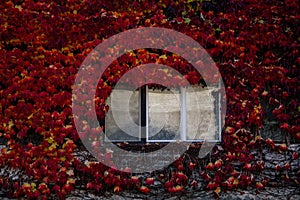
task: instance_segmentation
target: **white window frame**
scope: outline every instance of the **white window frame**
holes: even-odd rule
[[[218,139],[213,140],[197,139],[188,140],[187,137],[187,120],[186,99],[186,88],[184,87],[180,87],[180,138],[179,140],[173,139],[175,140],[150,140],[149,137],[149,133],[148,128],[149,124],[149,117],[148,113],[149,113],[148,107],[149,109],[148,101],[149,95],[148,90],[148,86],[146,86],[146,142],[156,142],[154,143],[163,142],[174,142],[178,141],[191,142],[205,142],[203,141],[210,142],[221,142],[221,133],[222,129],[221,114],[221,101],[220,103],[221,98],[221,94],[219,93],[218,92],[217,106],[217,110],[216,117],[218,125],[218,131],[217,129],[218,135]]]
[[[198,139],[188,140],[187,137],[187,119],[186,98],[186,88],[181,86],[180,91],[180,139],[178,140],[150,140],[149,137],[149,97],[148,88],[147,84],[145,90],[146,94],[146,126],[145,125],[146,134],[145,134],[147,143],[157,143],[162,142],[160,143],[173,142],[179,141],[190,142],[221,142],[222,121],[221,120],[221,95],[222,94],[218,93],[217,102],[215,105],[217,109],[216,116],[215,115],[218,125],[218,131],[217,129],[218,135],[216,135],[217,139],[211,140]],[[144,134],[142,132],[142,127],[140,126],[139,130],[139,134],[140,138],[139,140],[108,140],[106,134],[105,137],[105,141],[118,142],[142,142]],[[139,105],[138,104],[139,111],[139,124],[141,125],[142,123],[142,90],[143,89],[139,88],[139,101],[138,99]],[[219,83],[219,87],[220,89],[220,85]]]

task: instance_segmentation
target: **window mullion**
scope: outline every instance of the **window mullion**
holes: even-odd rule
[[[180,125],[181,129],[180,132],[180,136],[181,140],[185,141],[187,139],[186,134],[186,116],[187,112],[186,107],[186,89],[185,87],[181,87],[180,90],[180,117],[181,121]]]

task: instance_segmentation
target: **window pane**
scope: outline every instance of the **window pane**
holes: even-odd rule
[[[105,129],[106,141],[108,137],[108,139],[112,141],[140,141],[139,118],[139,91],[133,91],[117,89],[114,89],[113,92],[107,100],[105,104],[109,105],[109,110],[106,115],[105,122]],[[112,109],[114,113],[113,117]]]
[[[216,119],[215,110],[215,105],[213,96],[211,95],[212,89],[208,89],[207,87],[203,88],[200,86],[191,86],[186,89],[186,130],[187,140],[218,140],[217,134],[217,126],[218,124]]]
[[[180,140],[180,97],[179,90],[173,90],[169,91],[164,89],[163,91],[159,90],[148,89],[148,140],[157,140],[161,141],[166,140]]]

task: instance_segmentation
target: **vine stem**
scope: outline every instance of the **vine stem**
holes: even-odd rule
[[[285,134],[288,147],[290,146],[290,134],[287,130],[287,133],[285,130]]]

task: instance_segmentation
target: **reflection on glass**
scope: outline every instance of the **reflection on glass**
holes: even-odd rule
[[[158,90],[148,89],[148,116],[149,114],[148,123],[148,140],[156,140],[160,141],[167,140],[180,140],[180,97],[179,90],[170,90],[172,91],[164,90],[163,91],[156,89]]]
[[[215,117],[214,102],[213,96],[211,94],[212,90],[207,88],[203,88],[200,86],[191,86],[186,89],[186,132],[187,140],[217,140],[216,136],[217,126]]]
[[[127,90],[115,89],[111,95],[106,101],[106,104],[109,105],[109,110],[106,115],[105,122],[105,132],[106,140],[108,139],[112,141],[140,141],[140,132],[138,127],[139,125],[139,91],[131,91]],[[111,101],[113,97],[113,102]],[[132,120],[128,119],[131,118]],[[129,103],[128,101],[129,98]],[[129,113],[128,111],[129,108]],[[112,107],[113,104],[113,108]],[[113,109],[113,113],[112,112]]]

